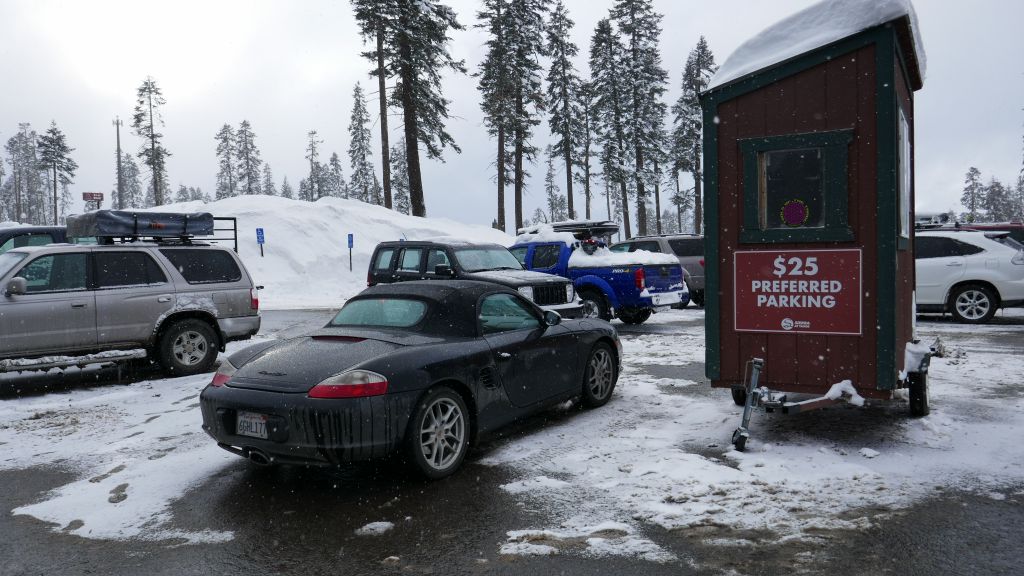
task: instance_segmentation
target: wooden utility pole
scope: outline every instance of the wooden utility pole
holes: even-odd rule
[[[116,130],[117,176],[117,209],[124,209],[125,204],[124,195],[122,161],[122,155],[120,143],[120,127],[124,124],[117,116],[113,122]]]

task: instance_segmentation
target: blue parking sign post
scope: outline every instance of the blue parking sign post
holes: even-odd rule
[[[354,244],[354,234],[350,232],[347,236],[347,242],[349,251],[350,269],[350,273],[353,269],[352,256],[352,251]]]
[[[263,228],[259,227],[256,230],[257,242],[260,248],[261,257],[264,257],[264,250],[263,246],[265,242],[264,232]]]

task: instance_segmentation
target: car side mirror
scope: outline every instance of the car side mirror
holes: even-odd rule
[[[455,273],[453,269],[448,265],[444,264],[439,264],[435,266],[434,271],[435,275],[439,276],[454,277]]]
[[[558,312],[548,310],[544,312],[543,318],[546,326],[554,326],[560,324],[562,318]]]
[[[27,291],[27,280],[22,277],[13,277],[7,284],[3,292],[5,296],[24,295]]]

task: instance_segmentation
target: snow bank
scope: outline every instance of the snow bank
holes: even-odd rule
[[[354,200],[335,198],[325,198],[313,203],[270,196],[255,195],[230,198],[210,203],[190,202],[160,206],[151,210],[192,212],[205,211],[217,216],[232,216],[238,219],[239,253],[255,283],[266,288],[260,293],[261,307],[272,309],[291,308],[335,308],[365,288],[369,261],[377,244],[382,241],[435,239],[442,238],[510,245],[512,240],[509,235],[486,226],[469,225],[448,219],[414,217]],[[256,240],[256,227],[264,228],[265,241],[263,258]],[[351,272],[347,244],[348,233],[354,234]]]
[[[674,256],[662,253],[655,253],[644,250],[638,250],[634,252],[613,252],[607,248],[601,246],[592,254],[587,254],[582,250],[577,250],[572,253],[567,266],[581,268],[639,265],[650,265],[679,264],[679,260]]]
[[[845,394],[849,396],[848,402],[853,405],[858,406],[863,406],[865,402],[864,398],[860,396],[850,380],[845,380],[832,385],[824,397],[830,400],[839,400]]]
[[[708,90],[721,86],[748,74],[771,66],[865,30],[905,16],[910,17],[915,50],[922,78],[925,76],[926,59],[917,18],[911,0],[824,0],[774,24],[740,46],[725,61],[709,83]]]

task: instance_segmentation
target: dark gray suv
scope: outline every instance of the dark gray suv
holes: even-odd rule
[[[0,255],[0,367],[0,371],[62,367],[143,357],[157,361],[169,375],[186,375],[207,371],[227,342],[250,338],[259,331],[258,290],[236,254],[228,249],[199,242],[137,242],[103,245],[52,244],[47,246],[15,248]]]

